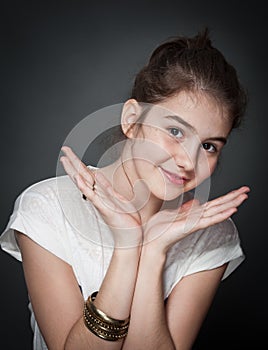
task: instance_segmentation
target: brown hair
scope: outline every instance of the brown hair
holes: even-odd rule
[[[192,38],[179,36],[172,38],[158,46],[152,53],[148,63],[141,70],[136,76],[131,96],[139,102],[150,103],[154,103],[159,102],[181,91],[194,92],[202,91],[213,97],[227,110],[232,124],[232,128],[238,127],[245,112],[248,98],[246,92],[241,85],[238,79],[237,73],[234,67],[228,63],[222,53],[212,45],[209,35],[209,31],[206,27],[205,29]]]

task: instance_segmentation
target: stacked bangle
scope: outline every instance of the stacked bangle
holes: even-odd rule
[[[96,298],[97,292],[94,292],[87,300],[84,305],[84,322],[86,327],[94,334],[100,338],[110,341],[116,341],[126,337],[128,332],[129,322],[129,318],[122,320],[115,319],[107,315],[102,311],[97,308],[96,307],[93,302]]]

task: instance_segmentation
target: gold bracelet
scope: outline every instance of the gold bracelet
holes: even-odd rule
[[[117,332],[111,332],[111,331],[106,329],[106,330],[101,329],[100,327],[93,322],[87,317],[86,309],[86,305],[85,304],[84,313],[84,323],[88,330],[90,331],[95,335],[104,340],[111,341],[117,341],[125,337],[126,337],[128,330]]]
[[[114,326],[121,327],[128,325],[129,323],[130,318],[128,317],[127,319],[121,320],[115,319],[109,316],[102,311],[97,308],[96,307],[93,302],[95,300],[97,293],[98,292],[94,292],[88,299],[86,302],[87,307],[100,321],[105,322],[109,324]]]
[[[126,337],[128,331],[130,317],[125,320],[121,320],[115,319],[107,315],[102,311],[97,308],[96,307],[93,302],[95,299],[98,292],[94,292],[88,299],[86,302],[85,300],[83,317],[85,326],[94,334],[99,337],[105,340],[112,341],[116,341]]]
[[[96,326],[106,331],[106,330],[110,332],[115,332],[113,333],[124,331],[128,329],[129,324],[122,326],[113,325],[97,318],[88,308],[86,304],[85,303],[85,307],[84,311],[87,318],[92,323]]]

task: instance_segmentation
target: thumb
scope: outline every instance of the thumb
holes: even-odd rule
[[[184,213],[190,211],[191,209],[200,205],[200,203],[198,199],[192,199],[186,202],[181,205],[178,212],[180,213]]]

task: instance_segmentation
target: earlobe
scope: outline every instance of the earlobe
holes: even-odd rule
[[[121,126],[122,130],[126,137],[131,138],[135,137],[134,136],[135,128],[135,124],[138,119],[139,119],[141,108],[138,102],[134,99],[130,99],[125,102],[125,103],[122,110],[121,117]]]

